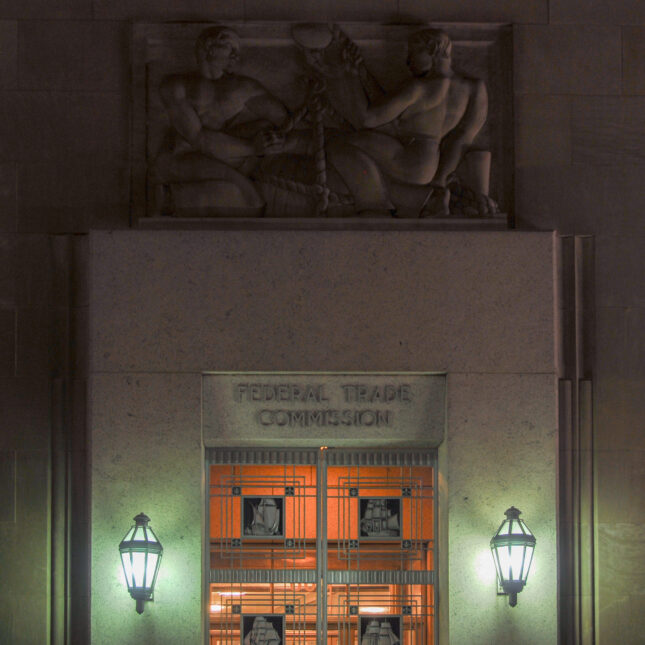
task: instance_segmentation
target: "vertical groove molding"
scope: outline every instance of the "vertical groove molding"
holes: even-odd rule
[[[89,629],[90,603],[89,595],[90,579],[90,532],[88,456],[86,391],[87,383],[87,357],[88,341],[87,318],[82,314],[89,304],[89,296],[86,281],[88,273],[88,236],[84,234],[68,235],[69,255],[68,345],[66,349],[68,366],[66,404],[68,459],[68,516],[67,520],[68,536],[67,547],[70,560],[68,567],[68,589],[67,593],[69,630],[67,640],[69,644],[90,643]]]
[[[66,617],[67,613],[66,602],[67,577],[66,572],[66,526],[67,470],[63,415],[64,385],[62,379],[54,378],[52,386],[52,435],[51,458],[51,593],[50,624],[52,645],[64,645],[66,637]]]
[[[69,555],[68,551],[69,491],[68,484],[69,456],[69,446],[67,426],[68,366],[70,285],[70,245],[68,236],[60,235],[50,237],[52,247],[54,291],[57,301],[53,305],[55,333],[58,337],[52,363],[52,369],[51,482],[51,568],[50,625],[52,645],[65,645],[69,639]]]
[[[575,542],[575,524],[573,520],[574,506],[574,468],[572,443],[573,437],[573,385],[570,379],[560,379],[558,391],[559,465],[559,506],[558,539],[559,598],[558,607],[561,643],[574,643],[572,638],[575,607],[575,562],[573,546]]]
[[[591,379],[594,359],[594,271],[594,241],[592,236],[576,236],[575,241],[575,301],[576,313],[575,317],[576,333],[576,370],[578,379]]]
[[[50,236],[54,299],[52,303],[54,335],[51,380],[52,384],[50,482],[50,527],[51,532],[50,553],[51,569],[50,592],[50,641],[52,645],[63,645],[88,642],[89,606],[88,588],[89,570],[87,559],[89,525],[87,507],[85,402],[83,361],[86,337],[81,323],[76,323],[82,281],[80,277],[85,270],[86,258],[84,251],[86,236],[62,234]]]
[[[593,403],[592,375],[595,355],[594,340],[594,257],[593,236],[563,236],[560,241],[557,258],[560,265],[558,270],[557,331],[559,346],[556,357],[559,378],[558,402],[560,439],[559,494],[560,509],[558,546],[560,575],[559,590],[560,602],[559,613],[561,642],[576,645],[595,645],[595,541]]]
[[[579,426],[578,430],[579,440],[579,528],[580,591],[580,644],[591,645],[595,643],[595,573],[594,568],[595,554],[594,531],[595,518],[594,507],[594,456],[593,445],[592,382],[588,379],[581,379],[578,384]]]
[[[577,498],[578,506],[576,519],[579,527],[577,544],[579,569],[577,578],[578,584],[578,641],[581,645],[595,645],[595,619],[594,522],[594,463],[592,378],[594,359],[594,239],[590,236],[575,236],[576,343],[577,415]]]

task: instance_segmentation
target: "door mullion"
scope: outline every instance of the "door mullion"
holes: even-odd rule
[[[327,484],[326,449],[321,449],[318,456],[317,473],[317,536],[316,540],[317,558],[318,602],[317,607],[317,639],[318,645],[326,645],[327,641],[327,523]]]

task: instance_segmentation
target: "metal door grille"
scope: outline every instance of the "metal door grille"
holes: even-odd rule
[[[310,644],[381,645],[386,642],[410,645],[428,645],[435,642],[434,616],[435,454],[421,451],[275,450],[208,449],[207,460],[209,477],[210,571],[210,645]]]

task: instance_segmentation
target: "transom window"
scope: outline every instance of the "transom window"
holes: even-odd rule
[[[434,644],[435,456],[433,452],[334,450],[233,450],[208,449],[210,550],[209,645],[330,644],[339,645]]]

